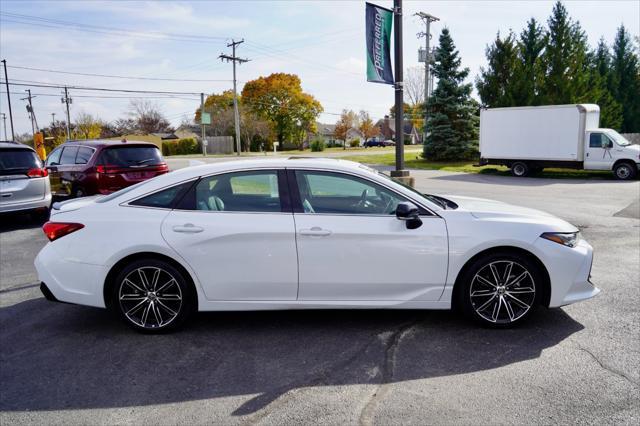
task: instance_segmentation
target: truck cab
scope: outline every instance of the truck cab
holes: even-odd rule
[[[617,178],[624,180],[635,177],[640,166],[640,145],[634,145],[613,129],[599,128],[595,129],[587,130],[584,141],[585,145],[584,165],[584,169],[589,170],[612,170]]]

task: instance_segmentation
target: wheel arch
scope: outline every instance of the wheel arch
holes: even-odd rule
[[[458,273],[455,280],[452,295],[452,307],[456,309],[459,298],[459,293],[463,287],[462,283],[462,279],[474,262],[483,257],[499,253],[518,254],[527,258],[536,264],[543,277],[543,293],[541,303],[543,306],[548,307],[550,303],[551,291],[551,285],[549,272],[542,261],[533,253],[525,249],[514,246],[503,245],[485,249],[477,253],[467,260]]]
[[[181,263],[166,255],[156,252],[148,251],[144,251],[127,255],[115,263],[108,272],[105,278],[103,288],[103,297],[105,305],[109,310],[111,307],[111,296],[113,287],[116,283],[115,280],[118,275],[126,265],[134,261],[144,259],[152,259],[166,262],[180,271],[191,286],[195,300],[196,306],[198,306],[198,291],[194,280],[191,274]]]
[[[636,165],[637,163],[633,160],[629,158],[623,158],[615,161],[611,168],[612,171],[614,171],[617,166],[623,163],[625,163],[630,165],[633,167],[637,167]]]

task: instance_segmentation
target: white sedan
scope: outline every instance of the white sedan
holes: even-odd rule
[[[361,164],[338,160],[293,158],[278,160],[256,160],[218,163],[182,169],[106,196],[72,200],[53,206],[51,221],[42,227],[50,241],[40,252],[35,262],[44,295],[50,300],[112,309],[128,324],[139,331],[165,331],[181,325],[194,311],[354,308],[447,309],[455,307],[480,323],[501,328],[522,322],[539,306],[557,307],[593,297],[600,291],[589,281],[593,251],[574,226],[547,213],[494,201],[463,197],[444,197],[421,194]]]

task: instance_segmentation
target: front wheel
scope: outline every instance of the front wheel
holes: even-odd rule
[[[481,258],[474,262],[465,274],[461,283],[463,287],[458,291],[459,302],[467,316],[486,326],[501,328],[509,327],[520,323],[530,316],[538,305],[543,290],[542,281],[542,276],[536,265],[524,256],[503,253]]]
[[[180,271],[167,262],[153,259],[135,261],[125,267],[117,276],[112,297],[112,306],[124,322],[138,331],[150,333],[159,333],[175,329],[187,320],[190,315],[196,310],[196,298],[193,288]]]
[[[637,169],[636,166],[629,163],[620,163],[614,167],[613,171],[616,179],[621,180],[629,180],[634,179],[637,173]]]

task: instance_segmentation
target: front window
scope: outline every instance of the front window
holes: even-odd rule
[[[350,175],[332,172],[310,171],[299,171],[295,172],[296,180],[298,185],[301,203],[305,213],[338,214],[383,215],[390,215],[395,214],[396,207],[399,202],[406,201],[395,193],[375,183]]]
[[[620,134],[614,130],[610,130],[607,132],[607,136],[615,141],[616,144],[620,146],[627,146],[631,145],[631,142],[626,139]]]

